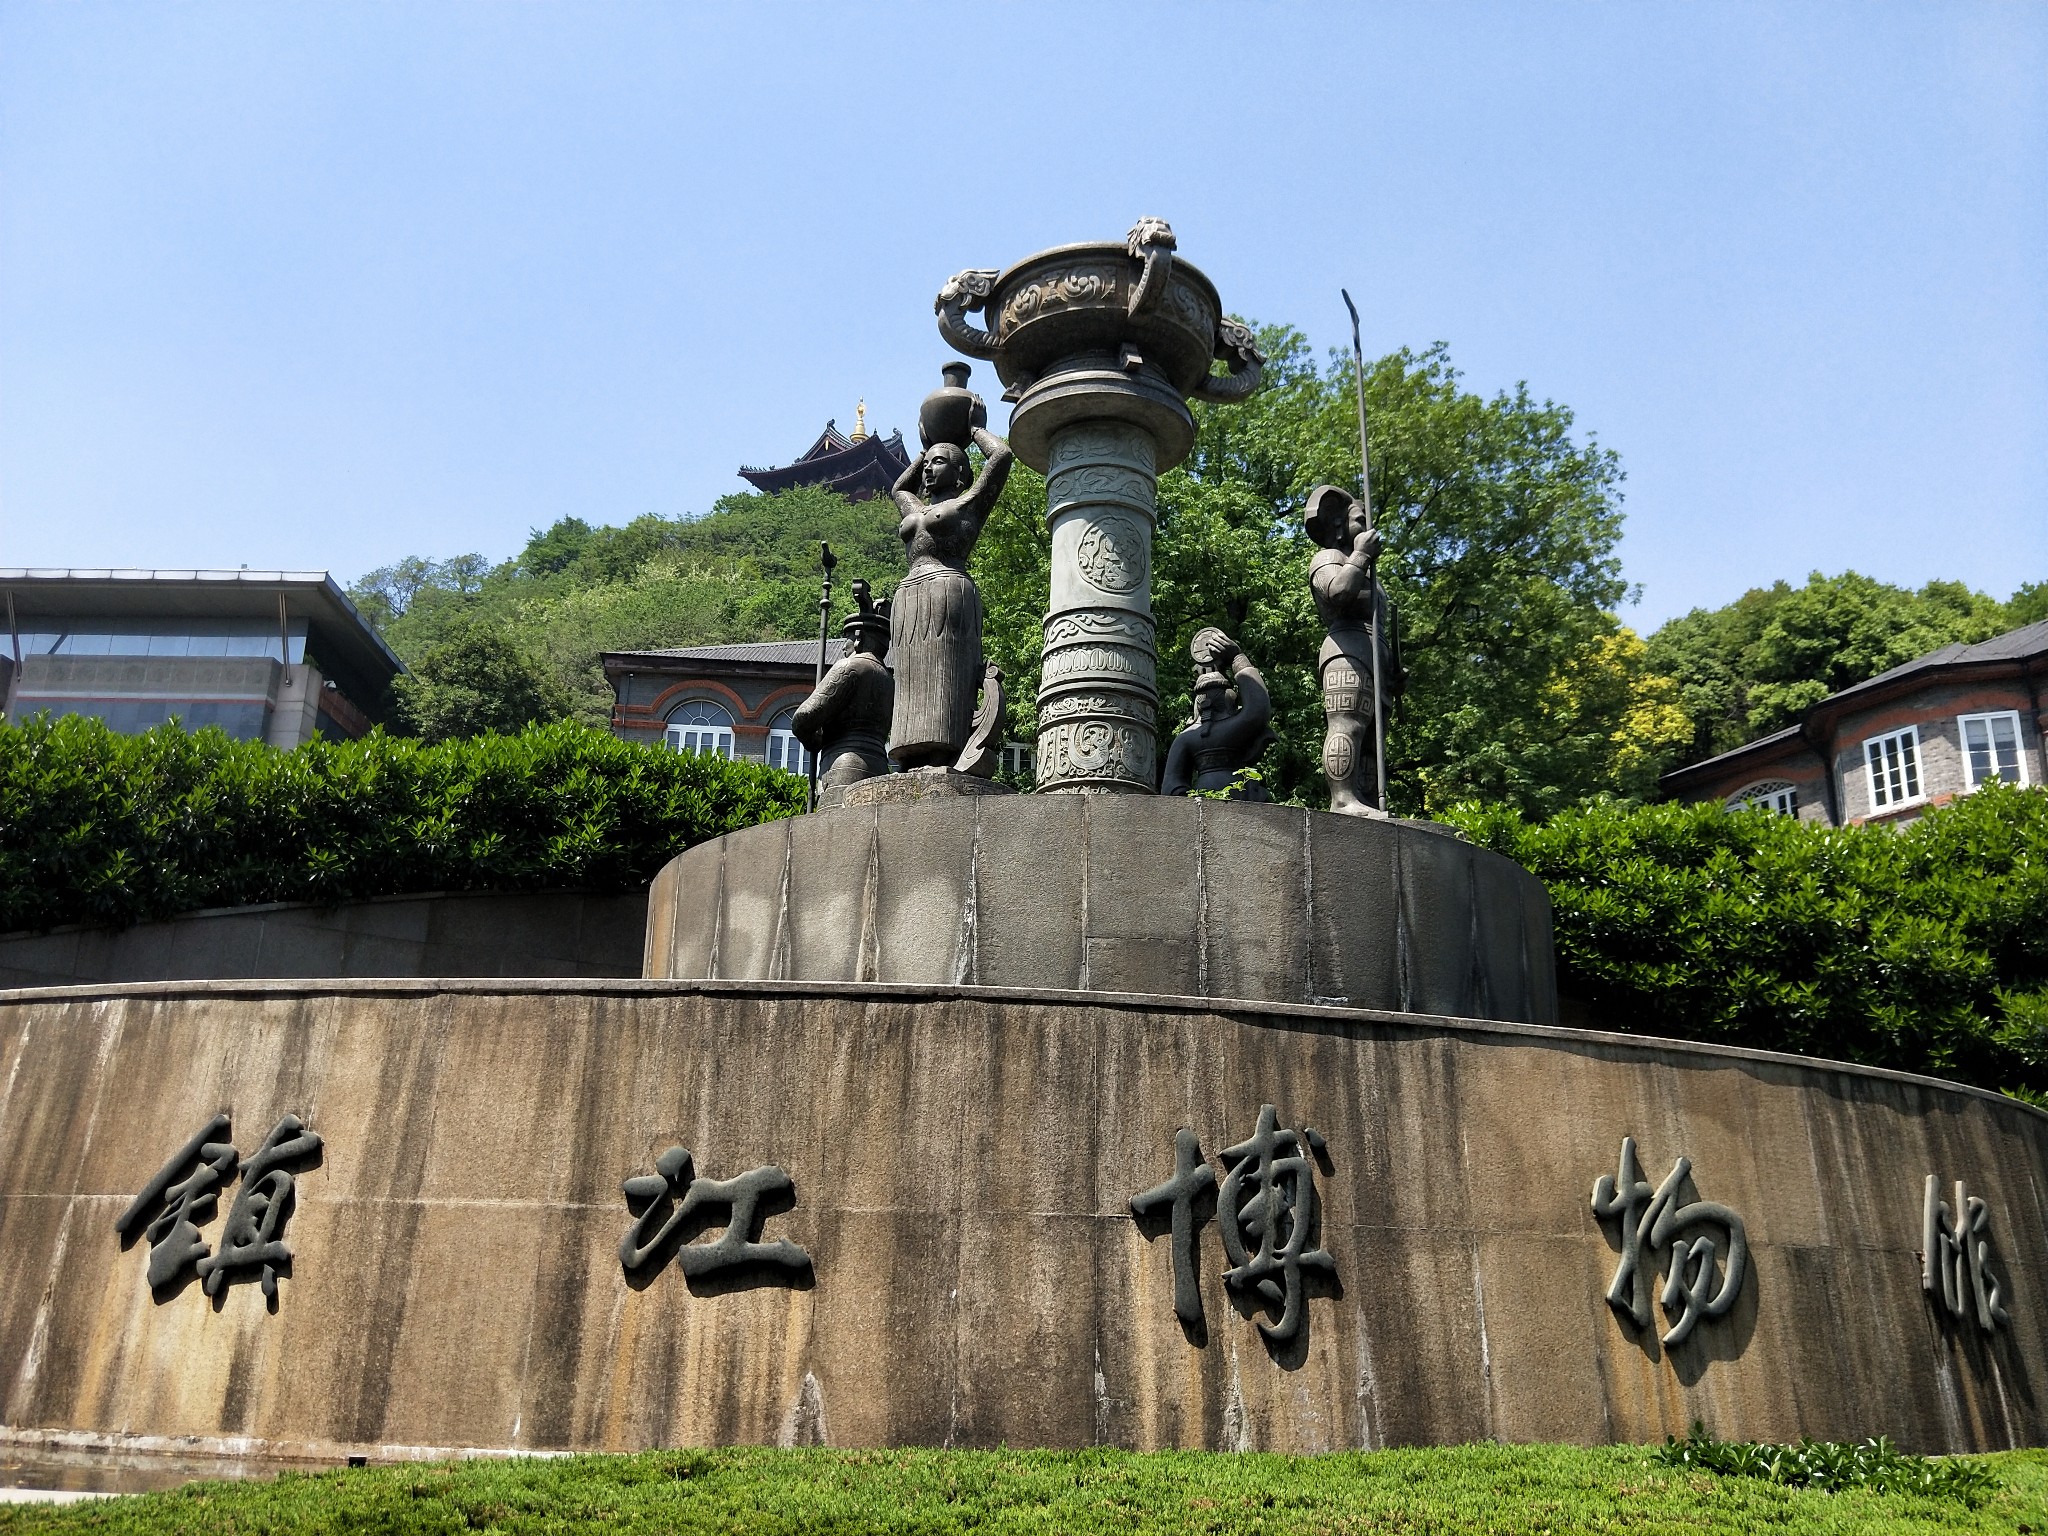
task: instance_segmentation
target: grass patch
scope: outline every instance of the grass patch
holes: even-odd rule
[[[66,1506],[0,1506],[0,1532],[205,1533],[209,1536],[253,1536],[257,1533],[550,1533],[967,1533],[1490,1533],[1777,1533],[2048,1532],[2048,1452],[2030,1451],[1968,1459],[1988,1480],[1971,1498],[1852,1485],[1838,1492],[1672,1464],[1662,1447],[1485,1446],[1304,1457],[1195,1453],[862,1451],[730,1449],[376,1467],[245,1482],[197,1483],[169,1492]]]

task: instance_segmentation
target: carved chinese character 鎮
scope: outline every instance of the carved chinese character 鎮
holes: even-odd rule
[[[240,1154],[227,1138],[231,1123],[228,1115],[215,1115],[169,1160],[115,1222],[124,1249],[141,1233],[152,1247],[146,1276],[152,1291],[161,1292],[173,1286],[191,1268],[208,1256],[209,1250],[198,1229],[215,1215],[219,1192],[233,1176]]]
[[[1667,1272],[1660,1299],[1668,1317],[1677,1319],[1661,1338],[1667,1348],[1683,1343],[1701,1320],[1719,1319],[1730,1311],[1741,1288],[1746,1266],[1747,1235],[1741,1219],[1724,1205],[1700,1201],[1680,1205],[1678,1197],[1691,1169],[1690,1159],[1681,1156],[1666,1179],[1653,1190],[1643,1176],[1632,1137],[1623,1138],[1617,1175],[1601,1175],[1593,1188],[1592,1209],[1597,1219],[1618,1221],[1622,1256],[1605,1299],[1617,1311],[1627,1314],[1640,1329],[1651,1321],[1650,1283],[1658,1254],[1667,1253]],[[1719,1286],[1715,1285],[1715,1262],[1721,1251],[1713,1236],[1698,1231],[1720,1228],[1727,1242]]]
[[[1998,1282],[1990,1272],[1989,1209],[1985,1200],[1968,1194],[1961,1180],[1954,1185],[1954,1206],[1940,1199],[1939,1176],[1930,1173],[1925,1180],[1923,1203],[1923,1289],[1957,1319],[1973,1315],[1980,1329],[1989,1333],[2010,1320]]]
[[[774,1196],[793,1195],[793,1182],[781,1167],[763,1166],[722,1181],[695,1177],[690,1151],[677,1145],[664,1151],[656,1160],[656,1174],[625,1179],[623,1191],[636,1217],[618,1251],[627,1276],[654,1275],[673,1252],[685,1277],[703,1277],[734,1269],[765,1266],[799,1275],[809,1270],[812,1261],[802,1248],[786,1239],[768,1242],[754,1240],[763,1221],[762,1202]],[[725,1229],[712,1241],[677,1244],[686,1224],[701,1212],[714,1211],[726,1207]]]
[[[291,1263],[291,1250],[281,1237],[295,1200],[294,1168],[321,1151],[321,1137],[305,1129],[298,1116],[285,1115],[259,1148],[242,1166],[241,1183],[224,1226],[218,1253],[198,1261],[197,1270],[208,1296],[217,1296],[238,1270],[259,1269],[261,1286],[267,1301],[276,1303],[278,1271]]]
[[[282,1237],[295,1199],[294,1173],[318,1157],[323,1142],[295,1116],[285,1116],[255,1154],[243,1163],[229,1139],[230,1116],[215,1115],[168,1161],[115,1223],[124,1247],[143,1234],[152,1246],[147,1281],[160,1300],[190,1272],[196,1273],[208,1295],[217,1297],[239,1271],[258,1268],[265,1298],[275,1308],[279,1272],[287,1272],[292,1253]],[[219,1253],[211,1254],[198,1228],[215,1215],[219,1196],[238,1170],[242,1180],[224,1226]]]

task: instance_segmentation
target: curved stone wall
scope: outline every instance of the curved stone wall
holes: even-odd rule
[[[157,980],[334,977],[503,976],[634,976],[641,973],[647,895],[638,891],[619,894],[576,892],[451,892],[389,897],[327,905],[277,903],[205,910],[121,929],[69,926],[42,933],[0,933],[0,988]]]
[[[0,994],[0,1420],[17,1440],[75,1432],[249,1453],[394,1455],[402,1447],[607,1448],[728,1441],[1256,1447],[1298,1451],[1465,1440],[1653,1440],[1699,1419],[1725,1436],[1855,1438],[1881,1432],[1918,1451],[2040,1443],[2046,1430],[2048,1117],[2022,1104],[1932,1081],[1709,1047],[1523,1026],[1306,1007],[917,986],[480,980],[463,982],[193,983]],[[318,1166],[300,1170],[273,1311],[252,1268],[213,1301],[196,1282],[153,1298],[146,1238],[124,1248],[115,1227],[135,1196],[218,1111],[245,1163],[287,1114],[323,1139]],[[1275,1344],[1256,1325],[1280,1314],[1226,1288],[1217,1218],[1198,1200],[1189,1247],[1128,1203],[1176,1172],[1176,1132],[1192,1132],[1191,1169],[1252,1135],[1269,1104],[1280,1128],[1313,1127],[1319,1212],[1300,1333]],[[1640,1330],[1605,1301],[1621,1240],[1589,1202],[1633,1136],[1648,1189],[1690,1158],[1688,1201],[1716,1202],[1746,1226],[1747,1259],[1729,1311],[1667,1349],[1668,1311]],[[703,1180],[767,1170],[756,1239],[799,1246],[810,1264],[706,1272],[702,1246],[628,1277],[619,1252],[633,1221],[620,1189],[686,1145]],[[1987,1332],[1922,1292],[1922,1200],[1929,1173],[1982,1199],[2005,1323]],[[1193,1255],[1198,1324],[1176,1318],[1176,1252]],[[217,1255],[234,1218],[235,1185],[196,1234]],[[1695,1208],[1684,1235],[1727,1234]]]
[[[662,869],[650,891],[645,975],[677,978],[941,982],[1315,1003],[1549,1023],[1557,1019],[1549,899],[1541,883],[1511,861],[1422,823],[1370,820],[1288,807],[1151,796],[1015,795],[829,810],[728,834],[688,850]]]

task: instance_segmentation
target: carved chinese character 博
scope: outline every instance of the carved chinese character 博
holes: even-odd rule
[[[1254,1135],[1220,1154],[1226,1170],[1220,1185],[1202,1157],[1195,1133],[1184,1128],[1176,1132],[1176,1171],[1169,1180],[1130,1199],[1131,1211],[1142,1220],[1163,1209],[1171,1211],[1176,1315],[1191,1329],[1204,1320],[1195,1265],[1196,1201],[1211,1188],[1217,1188],[1217,1221],[1230,1268],[1223,1273],[1224,1284],[1248,1299],[1282,1308],[1278,1321],[1258,1318],[1259,1330],[1275,1344],[1293,1340],[1303,1327],[1305,1277],[1335,1274],[1334,1258],[1316,1244],[1320,1219],[1312,1154],[1323,1149],[1323,1139],[1314,1129],[1280,1129],[1274,1105],[1262,1106]]]

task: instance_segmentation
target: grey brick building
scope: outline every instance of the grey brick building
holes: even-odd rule
[[[2048,783],[2042,684],[2048,669],[2048,620],[1974,644],[1951,644],[1820,701],[1806,710],[1798,723],[1703,762],[1665,774],[1661,785],[1672,798],[1757,806],[1836,825],[1912,820],[1930,806],[1944,804],[1994,778],[2032,788]]]
[[[809,772],[809,754],[790,732],[795,710],[813,690],[820,643],[814,638],[603,654],[602,665],[616,695],[610,729],[622,739],[761,762],[800,773]],[[1034,769],[1035,749],[1028,743],[1012,741],[1003,748],[1002,767],[1013,776],[1027,779]],[[826,665],[842,657],[847,641],[835,635],[827,641]]]

